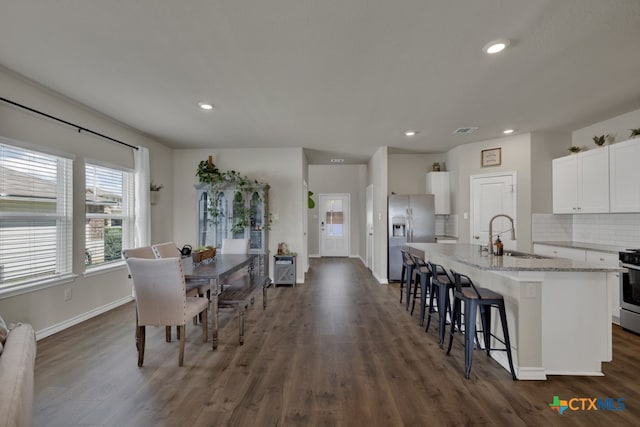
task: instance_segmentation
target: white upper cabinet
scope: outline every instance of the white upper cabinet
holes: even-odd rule
[[[591,213],[609,213],[609,147],[604,147],[585,152],[567,156],[553,160],[553,212],[558,214]]]
[[[426,194],[434,194],[435,214],[439,214],[446,215],[450,214],[450,189],[449,172],[444,172],[430,172],[426,174]]]
[[[640,212],[640,185],[638,185],[638,171],[640,164],[640,139],[633,139],[609,146],[610,153],[609,157],[610,167],[610,204],[611,212]]]

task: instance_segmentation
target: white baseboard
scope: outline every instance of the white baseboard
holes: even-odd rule
[[[320,254],[309,254],[308,257],[311,258],[321,258]]]
[[[133,296],[130,296],[114,301],[108,304],[94,309],[59,323],[43,329],[36,332],[36,340],[40,340],[84,321],[109,311],[134,300]]]

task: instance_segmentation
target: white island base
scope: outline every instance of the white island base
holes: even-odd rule
[[[463,251],[460,257],[460,249],[446,249],[447,253],[442,253],[440,248],[430,244],[410,244],[412,253],[424,254],[426,259],[469,276],[477,286],[489,288],[504,296],[514,364],[518,380],[545,380],[548,375],[581,375],[602,376],[601,363],[612,360],[611,319],[606,270],[562,259],[533,260],[511,259],[478,254]],[[496,351],[490,355],[508,371],[509,367],[506,352]],[[492,317],[492,332],[500,338],[502,333],[498,316],[495,312]],[[492,346],[500,347],[500,343],[492,342]],[[471,245],[454,245],[459,247]]]

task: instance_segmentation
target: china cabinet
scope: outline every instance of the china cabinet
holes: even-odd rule
[[[204,246],[208,245],[221,249],[223,238],[249,238],[250,246],[249,253],[260,254],[260,274],[268,275],[268,231],[270,224],[270,217],[268,207],[268,195],[269,185],[263,183],[255,184],[248,188],[232,183],[215,186],[206,183],[196,184],[197,218],[197,246]]]

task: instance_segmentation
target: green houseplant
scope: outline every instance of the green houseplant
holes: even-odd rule
[[[634,137],[640,136],[640,128],[634,128],[630,129],[630,137],[632,138],[636,138]]]
[[[578,153],[583,150],[582,149],[582,148],[578,146],[570,146],[568,150],[572,153]]]
[[[593,139],[594,143],[598,146],[603,146],[605,143],[605,135],[596,136],[593,137]]]
[[[225,188],[234,187],[233,200],[232,199],[234,216],[231,228],[231,232],[236,233],[251,225],[251,216],[256,213],[251,206],[247,207],[246,197],[251,197],[263,183],[251,179],[234,170],[222,171],[213,163],[212,156],[209,156],[207,160],[200,161],[196,171],[196,175],[200,183],[210,184],[209,195],[209,204],[208,209],[212,223],[218,224],[221,216],[223,214],[222,209],[218,202],[219,196]],[[264,227],[267,231],[270,228],[272,221],[270,216],[265,215],[264,222]]]

